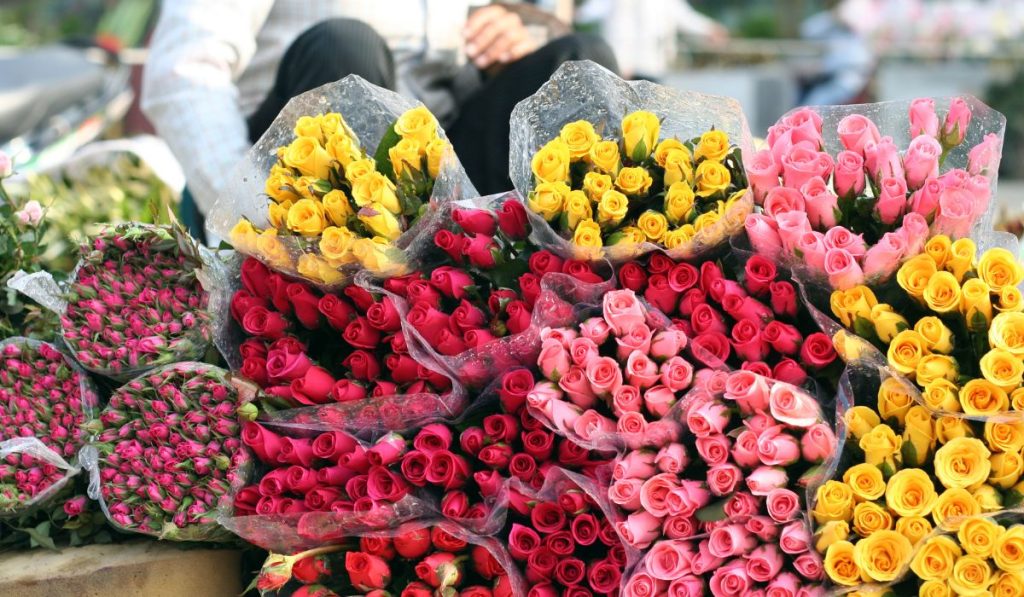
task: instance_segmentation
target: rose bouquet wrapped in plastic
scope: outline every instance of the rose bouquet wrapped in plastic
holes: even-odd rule
[[[748,165],[748,177],[761,212],[748,217],[746,224],[749,239],[757,252],[805,271],[811,280],[825,282],[834,289],[847,289],[862,283],[872,284],[888,279],[905,259],[919,254],[930,234],[946,234],[955,238],[965,237],[973,230],[991,229],[991,199],[994,194],[1005,118],[972,98],[953,98],[941,119],[933,99],[856,106],[800,108],[782,117],[768,132],[768,148],[755,154]]]

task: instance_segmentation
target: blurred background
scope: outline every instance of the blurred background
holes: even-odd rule
[[[612,45],[624,77],[651,79],[671,86],[736,97],[743,105],[755,135],[760,136],[786,111],[803,104],[856,103],[972,93],[1009,117],[998,196],[1001,226],[1019,234],[1024,230],[1024,110],[1024,2],[1005,0],[617,0],[538,0],[534,3],[582,31],[598,33]],[[139,82],[147,54],[147,40],[159,11],[159,0],[0,0],[0,148],[13,158],[18,175],[7,184],[11,193],[37,200],[48,209],[44,267],[64,271],[74,261],[73,250],[92,222],[150,219],[178,201],[186,180],[174,159],[137,107]]]

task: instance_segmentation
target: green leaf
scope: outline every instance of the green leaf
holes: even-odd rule
[[[1007,509],[1012,509],[1017,507],[1024,499],[1024,495],[1013,488],[1004,494],[1003,507]]]
[[[641,139],[636,145],[630,157],[634,163],[638,164],[644,161],[650,154],[650,150],[646,146],[645,142]]]
[[[18,530],[24,532],[30,536],[32,546],[41,546],[51,550],[57,551],[56,546],[49,535],[51,521],[47,520],[32,528],[19,528]]]
[[[861,316],[856,316],[854,323],[854,331],[857,335],[869,340],[876,338],[875,326],[871,321]]]
[[[397,144],[401,140],[401,136],[394,130],[394,122],[387,130],[380,142],[374,155],[377,171],[392,179],[394,178],[394,170],[390,159],[389,150]]]
[[[715,522],[723,520],[727,518],[725,510],[725,506],[729,500],[720,500],[697,511],[695,515],[698,521],[705,522]]]
[[[912,441],[904,441],[902,445],[902,456],[904,465],[918,466],[922,464],[918,459],[916,448]]]

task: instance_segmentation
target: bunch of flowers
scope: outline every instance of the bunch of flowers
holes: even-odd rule
[[[210,289],[204,289],[196,273],[204,265],[194,241],[182,230],[176,227],[129,225],[119,225],[95,237],[90,244],[82,247],[83,258],[68,289],[66,310],[61,317],[63,338],[78,362],[87,370],[122,380],[147,369],[204,355],[212,339],[212,321],[207,309]]]
[[[632,578],[629,585],[679,583],[683,595],[699,595],[706,582],[714,595],[737,595],[779,581],[787,585],[815,584],[822,579],[820,557],[810,549],[811,531],[803,517],[802,491],[817,480],[819,464],[832,458],[838,443],[814,398],[789,384],[771,381],[747,370],[728,373],[706,371],[683,408],[676,411],[686,436],[657,450],[641,449],[626,453],[615,465],[608,497],[629,514],[618,526],[619,534],[632,546],[648,550],[642,575]],[[695,455],[687,446],[696,446]]]
[[[0,344],[0,452],[3,456],[0,466],[0,515],[16,512],[45,499],[67,483],[69,476],[68,465],[61,467],[57,463],[74,458],[87,439],[83,424],[97,406],[97,398],[84,374],[69,362],[67,357],[50,344],[15,337]]]
[[[357,263],[365,268],[384,273],[397,271],[405,260],[396,243],[403,233],[411,229],[425,212],[444,156],[450,152],[449,142],[440,136],[437,121],[424,106],[407,110],[388,128],[374,156],[368,156],[339,112],[300,117],[294,124],[294,141],[277,149],[277,161],[271,167],[264,186],[268,201],[264,220],[269,224],[262,230],[246,217],[239,220],[230,233],[231,243],[240,251],[257,256],[276,269],[291,271],[319,284],[338,285],[345,281],[344,267]]]
[[[582,256],[600,255],[602,247],[615,247],[613,254],[625,256],[635,255],[640,244],[648,243],[672,250],[686,246],[695,239],[717,241],[726,236],[749,210],[733,208],[745,205],[746,181],[739,148],[733,145],[725,132],[712,129],[697,138],[682,141],[676,138],[658,139],[661,125],[657,115],[645,111],[638,111],[624,116],[619,133],[603,140],[590,121],[581,120],[564,125],[558,137],[549,141],[534,154],[531,162],[534,184],[528,192],[528,208],[551,225]]]
[[[889,366],[913,381],[921,390],[924,403],[933,410],[964,413],[970,416],[985,416],[1007,411],[1024,409],[1024,312],[1024,306],[1018,286],[1024,279],[1024,268],[1010,251],[1000,248],[989,249],[978,258],[973,240],[961,239],[951,243],[948,237],[941,235],[928,240],[924,253],[906,262],[896,274],[897,286],[886,291],[888,302],[879,302],[871,288],[858,286],[846,291],[835,291],[831,298],[832,311],[844,325],[885,350]]]
[[[799,301],[794,284],[780,278],[776,264],[763,256],[755,255],[746,260],[741,268],[704,261],[699,270],[686,262],[676,262],[661,253],[654,252],[641,261],[624,263],[618,270],[618,285],[641,294],[648,303],[672,318],[676,327],[682,329],[691,339],[690,350],[694,358],[710,367],[725,366],[753,370],[761,375],[799,386],[810,376],[830,387],[838,375],[829,369],[837,356],[827,335],[814,331],[813,324]]]
[[[508,557],[503,548],[492,539],[471,536],[450,523],[409,522],[400,526],[392,533],[372,533],[359,537],[358,544],[320,547],[289,556],[270,554],[254,584],[265,594],[298,597],[332,597],[358,595],[373,597],[400,595],[404,597],[512,597],[523,594],[520,581],[508,573]]]
[[[1000,151],[1000,136],[992,133],[970,151],[966,170],[958,167],[939,173],[948,154],[963,143],[972,119],[971,107],[961,98],[954,98],[941,124],[932,99],[919,99],[911,104],[909,118],[911,142],[902,153],[891,137],[881,135],[877,125],[864,114],[851,114],[839,121],[836,132],[843,150],[834,156],[825,150],[822,115],[808,107],[790,113],[769,129],[768,148],[754,155],[748,169],[755,198],[764,213],[749,215],[746,225],[752,245],[760,253],[802,265],[834,288],[847,289],[861,283],[887,279],[904,259],[919,254],[930,232],[963,238],[989,206],[991,180],[997,173]]]
[[[248,479],[251,458],[241,441],[237,411],[243,402],[240,392],[229,380],[227,372],[207,364],[184,362],[167,366],[134,379],[115,391],[108,405],[93,425],[97,431],[99,496],[105,503],[111,522],[118,528],[174,540],[215,540],[223,534],[217,522],[221,510],[229,507],[233,494]]]
[[[341,293],[321,292],[309,283],[290,279],[269,269],[256,258],[246,258],[241,267],[242,288],[231,299],[231,313],[247,337],[241,345],[242,375],[254,381],[285,406],[361,401],[365,398],[420,393],[451,393],[453,384],[449,378],[425,366],[410,355],[397,308],[388,296],[374,296],[358,286],[348,286]]]

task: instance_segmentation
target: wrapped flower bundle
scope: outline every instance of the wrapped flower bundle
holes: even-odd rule
[[[197,244],[179,228],[127,224],[111,229],[95,237],[89,245],[82,247],[83,256],[67,292],[67,306],[61,317],[63,339],[78,362],[87,370],[123,381],[145,370],[175,362],[203,357],[212,340],[213,324],[207,309],[210,289],[205,289],[196,273],[204,266]]]
[[[801,108],[789,114],[768,130],[768,148],[754,155],[748,168],[752,189],[763,212],[749,216],[745,225],[753,247],[760,253],[807,269],[813,278],[824,280],[835,289],[848,289],[863,282],[872,283],[890,278],[903,260],[919,254],[930,234],[945,234],[956,238],[965,237],[988,209],[1000,158],[1001,134],[989,133],[967,152],[960,148],[970,132],[973,107],[961,98],[953,98],[943,118],[937,114],[934,99],[918,99],[909,105],[909,140],[903,151],[892,136],[883,136],[876,122],[856,109]],[[823,138],[824,113],[834,127],[842,151],[833,152],[834,140]],[[946,159],[953,153],[960,167],[951,169]],[[906,128],[889,132],[898,139],[906,137]],[[884,117],[884,106],[860,108],[866,112],[875,107]],[[835,125],[830,119],[845,114]],[[989,123],[974,124],[978,131]],[[979,139],[982,133],[976,132],[970,138]],[[1006,125],[1000,116],[998,127]]]
[[[99,482],[99,491],[95,498],[101,499],[111,521],[117,528],[173,540],[219,540],[227,533],[216,522],[223,508],[230,510],[233,494],[243,485],[249,474],[251,459],[240,438],[241,433],[237,412],[243,402],[239,390],[228,379],[228,373],[211,365],[184,362],[167,366],[134,379],[117,390],[95,424],[97,428],[96,462],[86,462]]]

